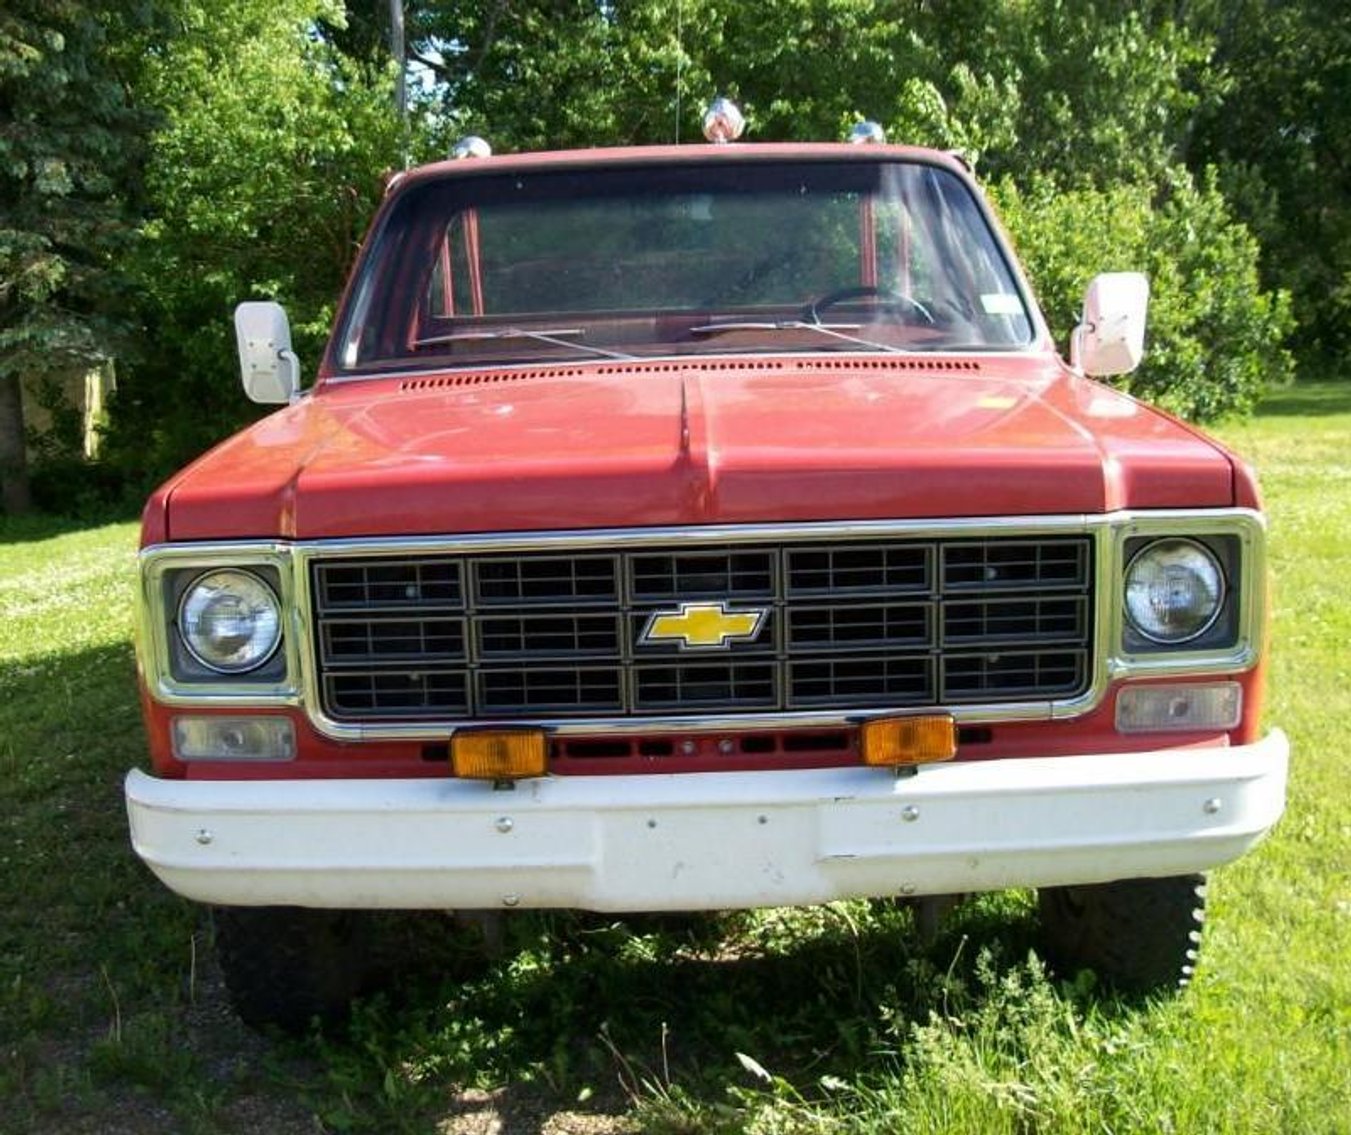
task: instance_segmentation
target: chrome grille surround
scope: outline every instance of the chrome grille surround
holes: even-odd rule
[[[684,713],[782,713],[1061,701],[1083,696],[1093,684],[1094,540],[1090,533],[1032,535],[860,536],[844,539],[798,534],[781,540],[682,542],[601,552],[537,550],[314,556],[308,564],[317,694],[324,718],[346,725],[451,718],[472,720],[598,717],[633,719]],[[659,616],[682,620],[691,606],[753,624],[755,633],[702,642],[657,640],[646,631]]]
[[[140,552],[141,580],[136,602],[137,658],[149,696],[167,707],[291,708],[303,711],[319,734],[342,743],[369,740],[443,741],[461,725],[493,725],[497,718],[448,715],[416,720],[338,721],[320,709],[317,632],[310,622],[312,564],[337,558],[388,561],[501,553],[555,552],[570,555],[731,543],[747,547],[777,543],[939,540],[1088,536],[1093,547],[1094,579],[1090,601],[1093,635],[1090,687],[1075,697],[999,702],[968,701],[948,707],[959,722],[972,724],[1074,718],[1097,707],[1113,680],[1230,674],[1251,669],[1259,659],[1265,621],[1265,523],[1261,514],[1247,508],[1202,508],[934,521],[862,521],[594,530],[415,537],[200,541],[145,546]],[[1230,645],[1137,652],[1124,640],[1119,590],[1129,541],[1173,535],[1234,540],[1239,551],[1231,591],[1236,600],[1236,635]],[[252,676],[189,678],[174,673],[172,654],[172,579],[220,565],[276,567],[287,618],[283,646],[285,674],[274,681]],[[833,728],[909,707],[895,706],[876,709],[841,707],[762,712],[681,712],[639,717],[538,715],[503,719],[504,723],[537,725],[559,736],[642,735],[659,732]]]

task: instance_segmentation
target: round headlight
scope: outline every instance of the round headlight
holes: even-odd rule
[[[1127,569],[1125,583],[1125,608],[1130,623],[1143,637],[1160,644],[1171,645],[1187,642],[1203,634],[1218,618],[1224,597],[1224,575],[1217,560],[1205,547],[1191,540],[1170,538],[1151,542],[1133,557]]]
[[[256,575],[242,570],[224,569],[209,572],[197,578],[184,592],[179,609],[179,628],[186,647],[196,660],[211,670],[229,674],[240,673],[255,669],[268,660],[277,648],[281,637],[280,604],[271,587]]]

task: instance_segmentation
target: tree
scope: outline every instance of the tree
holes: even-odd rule
[[[124,246],[131,232],[127,194],[147,122],[130,102],[119,68],[121,52],[137,13],[85,0],[11,0],[0,14],[0,495],[6,512],[22,512],[30,506],[22,396],[22,385],[94,363],[109,353],[112,330],[104,305],[113,253]]]
[[[871,0],[762,0],[758,3],[645,0],[608,4],[585,0],[409,0],[409,59],[439,80],[435,97],[446,130],[473,129],[506,149],[698,139],[700,110],[716,92],[734,95],[751,121],[750,138],[767,140],[841,138],[845,126],[863,115],[898,127],[894,140],[965,145],[979,150],[983,166],[993,174],[1053,173],[1063,181],[1099,183],[1155,177],[1184,152],[1196,112],[1219,97],[1222,85],[1208,66],[1212,39],[1163,13],[1141,13],[1111,0],[953,0],[940,4],[880,5]],[[367,56],[385,50],[384,6],[356,5],[350,26],[336,40]]]
[[[1351,159],[1345,141],[1351,129],[1351,7],[1321,0],[1284,5],[1240,0],[1236,2],[1190,4],[1190,17],[1211,27],[1216,40],[1216,63],[1228,73],[1232,88],[1223,103],[1204,116],[1198,128],[1194,164],[1214,162],[1221,171],[1221,183],[1237,212],[1263,241],[1263,274],[1269,284],[1291,289],[1300,326],[1297,347],[1306,366],[1335,367],[1351,357]]]
[[[389,58],[364,63],[344,57],[321,32],[322,22],[341,24],[342,6],[323,0],[177,0],[174,36],[146,64],[137,92],[155,111],[161,124],[152,137],[145,169],[144,221],[126,270],[135,282],[131,313],[141,331],[122,363],[106,451],[132,496],[259,413],[239,389],[230,320],[234,306],[247,298],[276,298],[288,307],[302,358],[313,366],[331,320],[333,307],[387,174],[399,164],[400,128],[393,107]]]

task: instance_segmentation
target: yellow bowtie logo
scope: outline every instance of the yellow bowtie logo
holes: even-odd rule
[[[657,612],[651,616],[640,638],[640,644],[675,641],[684,649],[697,648],[726,648],[734,641],[753,641],[757,636],[767,614],[766,610],[729,611],[723,602],[711,603],[683,603],[677,612]]]

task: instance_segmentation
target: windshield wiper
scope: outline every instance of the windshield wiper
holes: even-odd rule
[[[539,330],[508,327],[488,329],[459,331],[417,339],[412,346],[419,348],[444,344],[495,341],[530,340],[563,347],[604,357],[633,362],[635,356],[587,344],[572,342],[562,336],[584,336],[585,330],[581,328],[551,328],[547,330]]]
[[[690,328],[690,333],[707,335],[738,332],[806,330],[887,353],[910,354],[914,352],[893,345],[881,343],[846,333],[860,329],[862,324],[826,324],[796,319],[773,321],[733,321],[707,324]]]

